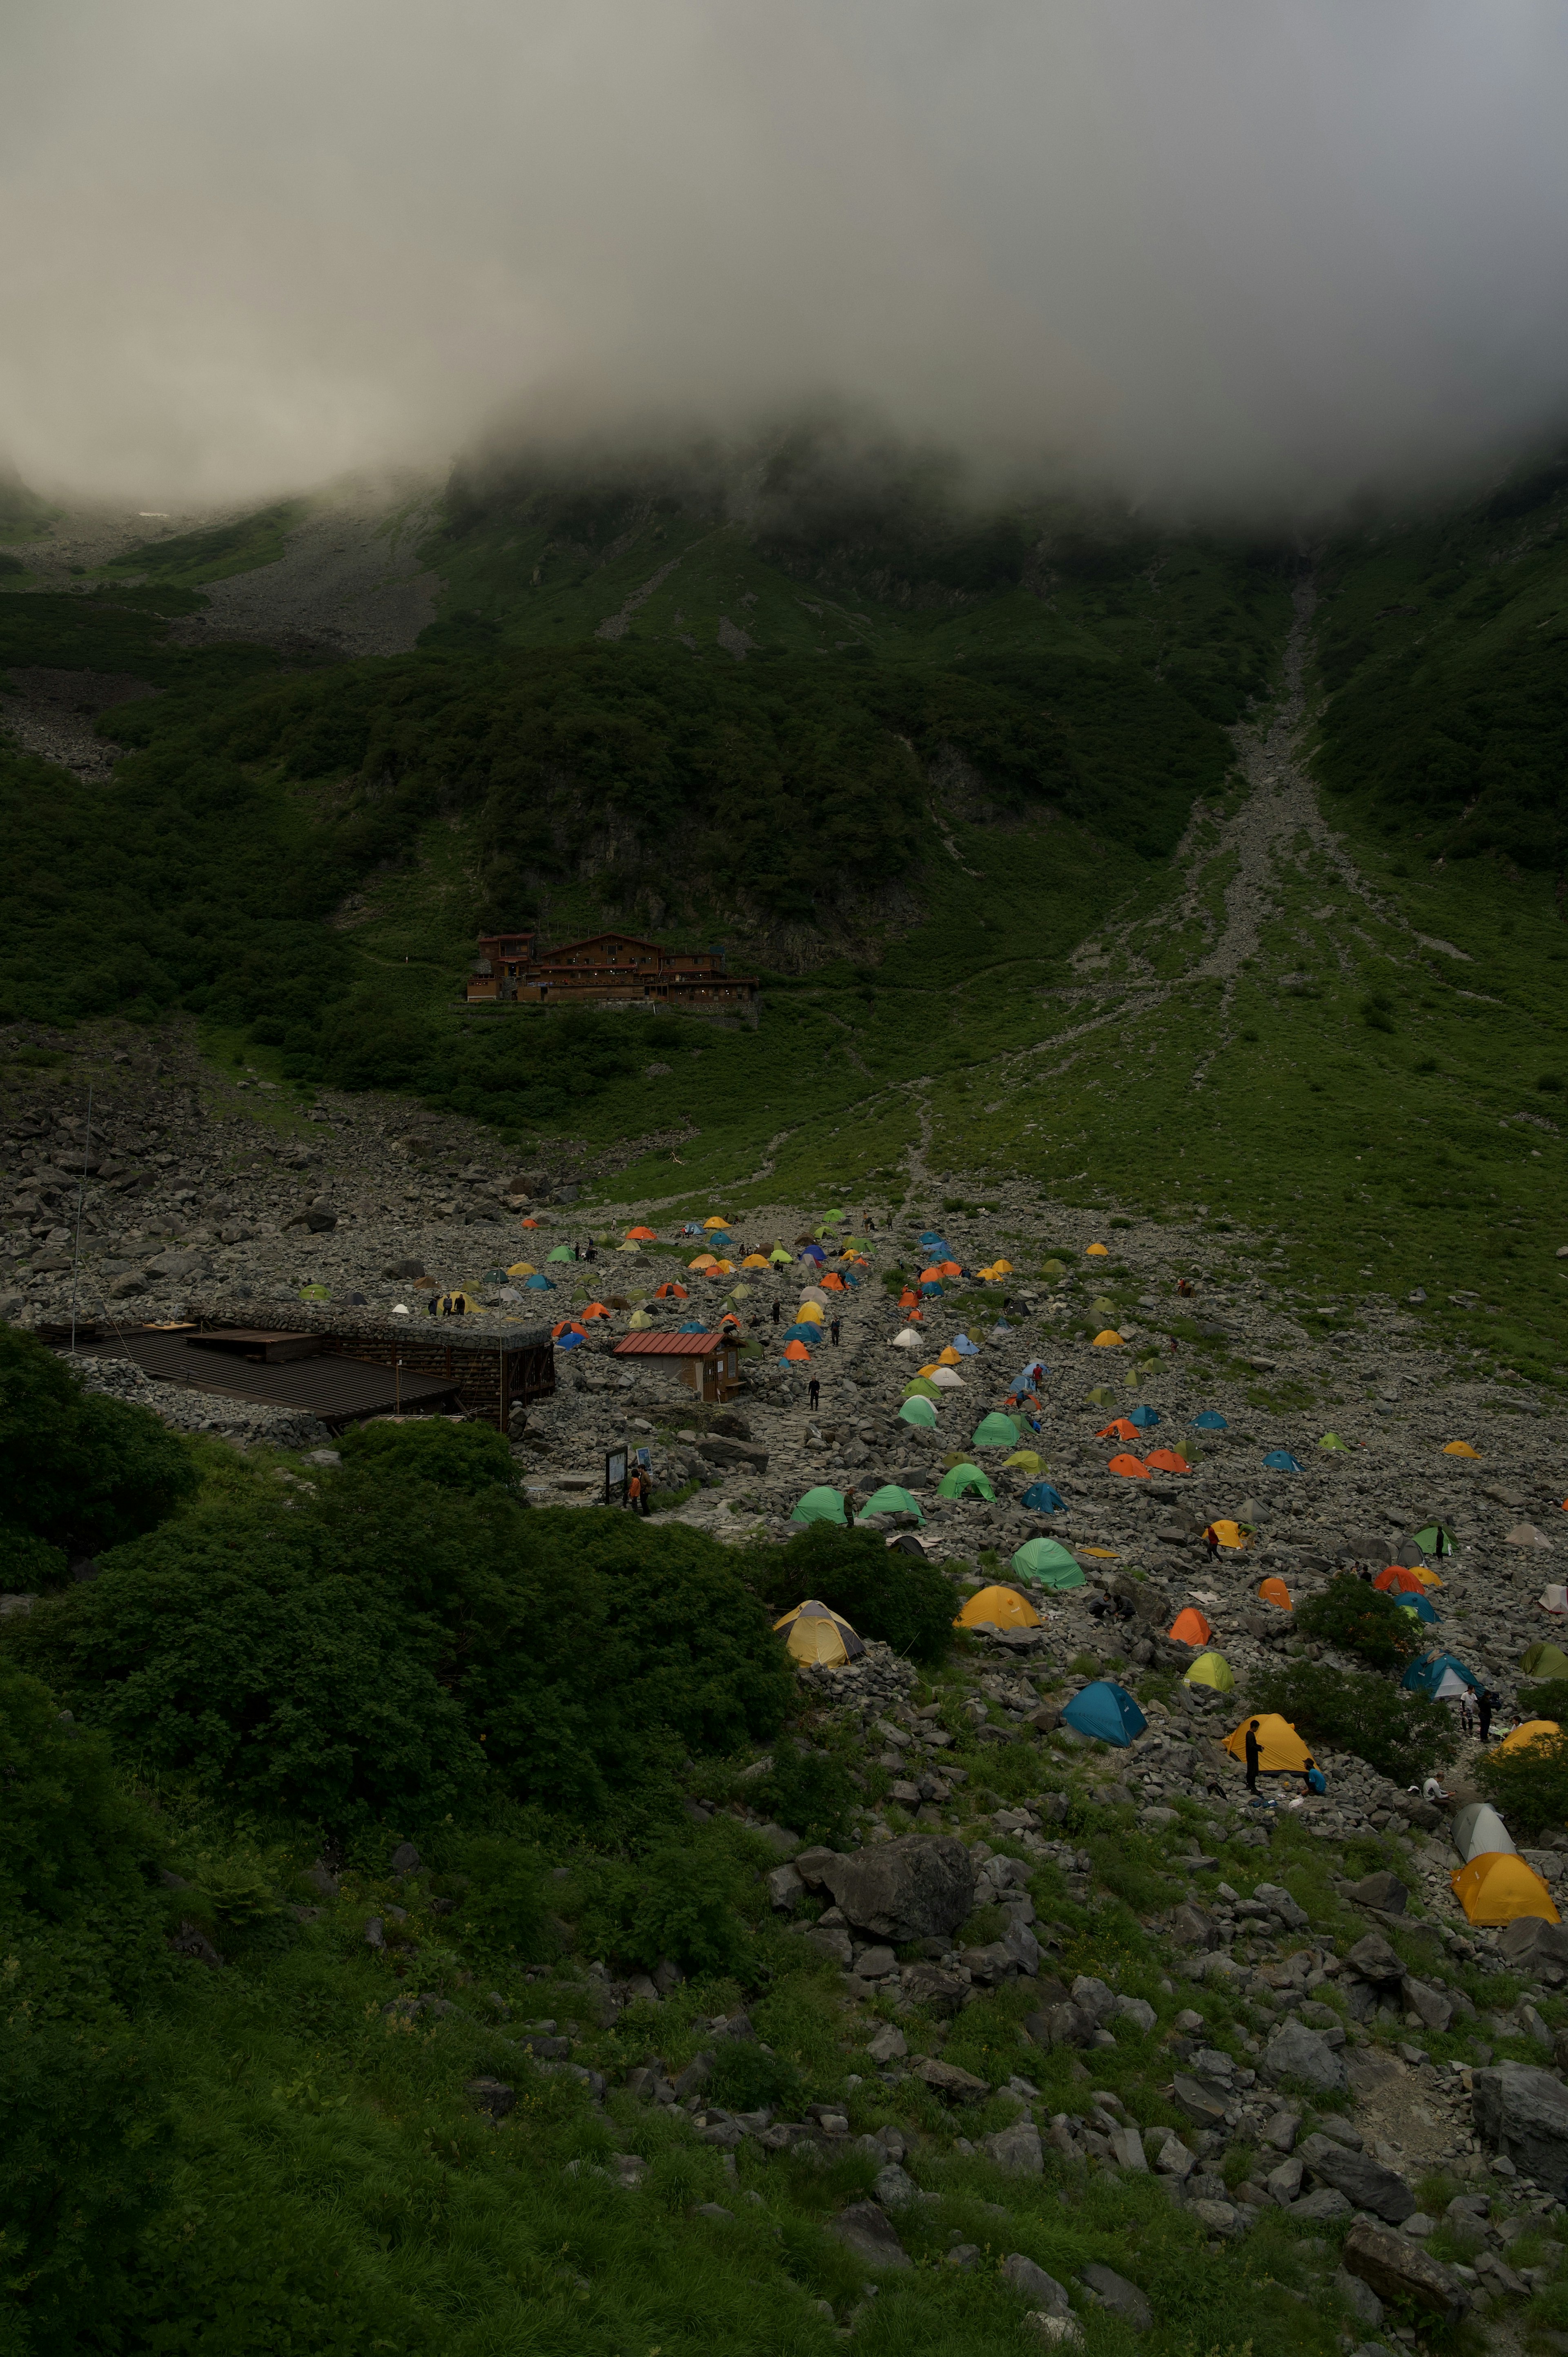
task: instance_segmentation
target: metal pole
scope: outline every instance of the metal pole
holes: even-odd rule
[[[88,1093],[82,1172],[80,1178],[73,1257],[70,1352],[75,1356],[77,1348],[76,1338],[81,1236],[88,1158],[91,1149],[91,1120],[92,1105],[92,1090],[90,1082]]]

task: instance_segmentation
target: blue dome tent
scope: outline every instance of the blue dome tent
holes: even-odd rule
[[[1021,1502],[1027,1509],[1034,1512],[1055,1513],[1068,1511],[1065,1500],[1049,1481],[1040,1480],[1030,1485],[1024,1492]]]
[[[1106,1679],[1088,1684],[1068,1705],[1062,1714],[1064,1722],[1079,1735],[1126,1749],[1148,1724],[1135,1699],[1119,1685]]]
[[[1190,1420],[1191,1428],[1198,1430],[1224,1430],[1229,1428],[1229,1420],[1218,1412],[1210,1410],[1201,1412]]]
[[[1152,1429],[1159,1424],[1161,1419],[1157,1412],[1146,1405],[1141,1405],[1130,1411],[1128,1420],[1142,1430]]]
[[[1423,1657],[1407,1669],[1401,1683],[1403,1689],[1440,1699],[1458,1695],[1466,1689],[1478,1695],[1481,1690],[1480,1682],[1457,1658],[1448,1653],[1437,1653]]]
[[[1304,1469],[1294,1456],[1287,1450],[1270,1451],[1262,1459],[1265,1469],[1297,1473]]]

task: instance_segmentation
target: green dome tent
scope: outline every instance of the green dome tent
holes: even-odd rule
[[[1541,1680],[1568,1679],[1568,1656],[1554,1643],[1549,1641],[1537,1641],[1521,1655],[1520,1671]]]
[[[940,1397],[940,1388],[925,1376],[916,1376],[905,1388],[903,1396],[906,1400],[914,1397],[922,1397],[935,1400]]]
[[[1427,1555],[1445,1556],[1454,1553],[1454,1539],[1447,1528],[1439,1523],[1432,1523],[1414,1532],[1414,1541]]]
[[[860,1518],[878,1513],[897,1512],[913,1512],[922,1523],[925,1518],[918,1499],[907,1490],[896,1484],[886,1484],[874,1492],[860,1509]]]
[[[1322,1437],[1317,1445],[1320,1448],[1333,1450],[1345,1450],[1349,1447],[1336,1434],[1329,1432]]]
[[[790,1518],[793,1523],[805,1523],[822,1522],[843,1524],[845,1519],[843,1499],[841,1493],[831,1487],[818,1486],[806,1492],[798,1503]]]
[[[1011,1418],[999,1411],[993,1411],[986,1415],[972,1436],[972,1446],[992,1448],[996,1447],[1017,1448],[1021,1437],[1019,1428]]]
[[[547,1263],[572,1262],[575,1256],[571,1247],[562,1244],[552,1249],[547,1255]]]
[[[1085,1574],[1070,1553],[1056,1540],[1041,1536],[1026,1541],[1013,1555],[1010,1566],[1018,1577],[1035,1581],[1047,1587],[1059,1592],[1086,1585]]]
[[[1184,1683],[1204,1685],[1219,1692],[1229,1692],[1234,1687],[1234,1678],[1228,1663],[1220,1653],[1210,1650],[1203,1653],[1192,1663],[1185,1674]]]
[[[906,1400],[898,1411],[898,1418],[913,1426],[927,1429],[934,1428],[938,1421],[937,1411],[929,1397],[916,1396]]]
[[[939,1495],[950,1500],[972,1492],[994,1502],[995,1494],[993,1485],[983,1472],[974,1465],[966,1463],[952,1468],[944,1474],[939,1487]]]

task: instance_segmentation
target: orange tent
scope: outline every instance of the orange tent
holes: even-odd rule
[[[950,1343],[938,1354],[936,1365],[956,1366],[961,1363],[961,1356]]]
[[[1205,1616],[1197,1608],[1188,1606],[1178,1614],[1168,1633],[1171,1640],[1192,1646],[1208,1643],[1213,1632]]]
[[[843,1292],[844,1288],[843,1278],[831,1271],[820,1275],[819,1284],[822,1289]]]
[[[656,1241],[656,1232],[648,1226],[634,1226],[626,1232],[627,1239],[632,1241]]]
[[[898,1307],[907,1309],[915,1309],[918,1302],[918,1297],[913,1290],[907,1288],[900,1294]]]
[[[671,1282],[660,1286],[655,1291],[654,1298],[689,1298],[688,1289],[676,1283]]]
[[[1140,1431],[1126,1417],[1116,1418],[1097,1433],[1096,1437],[1115,1437],[1131,1443],[1139,1440]]]
[[[810,1358],[810,1351],[802,1342],[796,1340],[785,1344],[783,1355],[786,1359],[797,1361],[807,1361]]]
[[[1445,1445],[1442,1453],[1470,1458],[1479,1458],[1480,1452],[1467,1443],[1461,1440]]]
[[[1110,1460],[1109,1470],[1125,1478],[1149,1479],[1148,1467],[1136,1457],[1124,1452],[1114,1457]]]
[[[552,1340],[558,1340],[565,1332],[575,1332],[585,1340],[585,1335],[582,1327],[574,1320],[566,1320],[559,1323],[552,1329]]]
[[[1150,1452],[1146,1463],[1151,1469],[1175,1473],[1186,1473],[1192,1469],[1185,1458],[1173,1450],[1163,1448]]]
[[[540,1225],[539,1221],[531,1217],[522,1219],[521,1224],[523,1228],[535,1229]]]
[[[1108,1256],[1108,1248],[1101,1243],[1095,1243],[1086,1248],[1086,1256]]]
[[[584,1307],[576,1315],[584,1321],[589,1321],[608,1317],[610,1313],[607,1306],[596,1301],[592,1301]]]
[[[1386,1592],[1422,1593],[1425,1584],[1413,1570],[1400,1565],[1390,1565],[1377,1576],[1372,1584],[1376,1589]]]
[[[942,1269],[935,1265],[930,1265],[919,1272],[919,1280],[922,1284],[929,1282],[940,1282],[944,1273]]]
[[[1294,1609],[1293,1601],[1283,1579],[1276,1577],[1271,1577],[1263,1581],[1257,1591],[1261,1600],[1267,1601],[1283,1610],[1289,1611]]]
[[[954,1261],[950,1260],[939,1265],[939,1272],[941,1277],[959,1277],[961,1274],[961,1265]]]
[[[704,1253],[693,1259],[688,1265],[689,1270],[697,1271],[712,1268],[717,1265],[714,1257],[712,1254]]]

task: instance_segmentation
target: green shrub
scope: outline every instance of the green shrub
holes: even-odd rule
[[[1568,1722],[1568,1679],[1558,1678],[1520,1687],[1520,1710],[1528,1717],[1552,1720],[1561,1724]]]
[[[749,1952],[746,1933],[736,1910],[750,1877],[726,1842],[716,1835],[701,1841],[660,1844],[637,1863],[604,1858],[585,1871],[586,1895],[578,1914],[578,1937],[590,1953],[650,1970],[667,1957],[693,1974],[740,1975]]]
[[[936,1564],[888,1548],[878,1534],[813,1523],[784,1545],[751,1549],[746,1563],[747,1578],[776,1616],[811,1597],[845,1618],[862,1637],[879,1640],[910,1659],[930,1665],[941,1662],[951,1645],[955,1597],[946,1572]]]
[[[493,1488],[521,1495],[521,1480],[504,1435],[481,1424],[453,1425],[441,1418],[425,1418],[397,1424],[379,1423],[351,1426],[338,1442],[346,1467],[367,1478],[418,1480],[470,1495]]]
[[[550,1953],[549,1913],[543,1890],[544,1861],[515,1842],[482,1835],[459,1844],[456,1852],[466,1885],[460,1909],[460,1928],[466,1942],[475,1941],[500,1959],[524,1963],[540,1961]]]
[[[197,1491],[200,1478],[190,1453],[149,1410],[85,1391],[74,1371],[31,1335],[0,1325],[0,1523],[70,1554],[92,1554],[134,1537],[165,1519]]]
[[[808,2093],[796,2065],[777,2053],[766,2053],[758,2043],[737,2039],[725,2039],[717,2047],[708,2089],[714,2101],[733,2110],[748,2111],[769,2108],[781,2116],[792,2119],[801,2118]]]
[[[1427,1640],[1420,1623],[1411,1620],[1389,1596],[1351,1574],[1340,1574],[1322,1591],[1299,1608],[1294,1616],[1298,1633],[1359,1655],[1374,1668],[1390,1669],[1401,1666],[1426,1649]]]
[[[750,1787],[757,1805],[807,1841],[839,1846],[845,1836],[856,1795],[844,1768],[832,1754],[815,1751],[781,1736],[774,1744],[772,1770]]]
[[[1523,1836],[1568,1824],[1568,1735],[1558,1734],[1511,1750],[1487,1749],[1476,1767],[1476,1782],[1502,1815],[1513,1834]]]
[[[1391,1688],[1386,1679],[1366,1673],[1339,1673],[1325,1663],[1296,1663],[1251,1682],[1250,1709],[1275,1713],[1292,1722],[1307,1745],[1350,1752],[1401,1785],[1416,1781],[1455,1755],[1452,1717],[1444,1706],[1424,1695]]]

